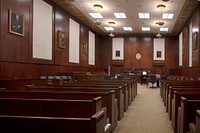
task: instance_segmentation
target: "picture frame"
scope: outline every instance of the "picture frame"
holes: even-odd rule
[[[61,31],[58,31],[58,47],[64,49],[66,48],[66,33]]]
[[[116,57],[120,57],[120,51],[118,50],[116,50]]]
[[[85,41],[83,44],[83,53],[86,54],[87,54],[87,43]]]
[[[157,58],[161,58],[161,51],[157,51],[156,56],[157,54]]]
[[[198,46],[198,32],[195,32],[193,35],[193,50],[196,50]]]
[[[9,10],[9,32],[16,35],[23,36],[24,36],[25,26],[25,16],[22,14],[17,12],[10,9]]]

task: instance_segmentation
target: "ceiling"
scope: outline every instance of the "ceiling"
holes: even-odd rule
[[[63,8],[96,32],[101,35],[108,35],[112,31],[107,31],[103,28],[109,26],[114,28],[113,34],[120,36],[131,35],[151,35],[155,36],[158,32],[163,36],[176,36],[180,31],[184,25],[187,21],[193,11],[198,4],[198,0],[52,0],[54,1]],[[123,19],[118,19],[114,16],[113,12],[124,12],[127,18]],[[102,14],[103,18],[97,19],[93,18],[88,14],[92,12],[98,12]],[[146,13],[150,13],[150,19],[139,19],[138,13]],[[162,19],[162,13],[174,13],[173,19]],[[103,6],[103,9],[99,11],[96,11],[93,6],[95,4],[99,4]],[[156,6],[160,4],[167,6],[164,10],[159,10]],[[124,31],[123,28],[125,26],[132,27],[132,31]],[[142,31],[140,27],[149,27],[152,29],[149,31]],[[159,20],[164,22],[164,26],[155,25]],[[160,27],[166,27],[170,29],[166,32],[167,31],[160,31]],[[110,20],[116,23],[113,25],[108,24]],[[101,23],[101,25],[98,25],[95,23],[98,19]]]

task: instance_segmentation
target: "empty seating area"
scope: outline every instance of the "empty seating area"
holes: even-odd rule
[[[182,80],[188,78],[182,78],[180,81],[179,78],[174,78],[174,80],[163,80],[161,81],[160,94],[167,112],[168,114],[169,119],[174,130],[174,133],[199,133],[199,125],[200,127],[198,120],[199,120],[198,111],[200,108],[200,82],[197,80]]]
[[[5,126],[1,131],[9,132],[13,131],[22,132],[31,132],[31,130],[40,132],[45,131],[54,131],[59,128],[60,133],[65,132],[88,133],[110,133],[114,131],[117,126],[119,121],[123,118],[124,114],[128,109],[128,106],[130,106],[137,94],[137,82],[134,80],[107,80],[75,81],[61,78],[62,77],[69,77],[67,76],[52,76],[49,78],[45,78],[43,75],[40,79],[32,80],[34,79],[22,80],[0,80],[1,87],[0,94],[0,108],[3,108],[0,112],[0,123]],[[49,128],[44,125],[48,125],[50,123],[54,123],[55,127]],[[26,122],[26,128],[18,128],[23,126]],[[40,126],[36,123],[41,122]],[[17,122],[16,125],[11,122]],[[65,127],[67,129],[61,129]]]

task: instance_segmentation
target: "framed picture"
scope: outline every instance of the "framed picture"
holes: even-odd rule
[[[120,51],[118,50],[116,50],[116,57],[120,57]]]
[[[66,47],[66,33],[62,32],[63,31],[58,31],[58,47],[61,48],[65,49]]]
[[[198,46],[198,32],[195,32],[193,35],[193,50],[196,50]]]
[[[21,14],[10,9],[9,10],[9,32],[20,36],[24,36],[25,19],[24,15]]]
[[[86,54],[87,54],[87,43],[85,41],[83,44],[83,53]]]
[[[161,51],[157,51],[157,58],[161,58]]]

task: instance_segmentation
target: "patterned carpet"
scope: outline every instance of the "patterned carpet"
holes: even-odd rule
[[[171,126],[171,123],[168,118],[168,114],[166,113],[164,105],[160,96],[160,92],[159,88],[154,89],[150,88],[145,85],[142,85],[138,84],[138,94],[132,103],[129,107],[123,118],[118,122],[118,126],[116,128],[113,133],[173,133],[173,130]]]

